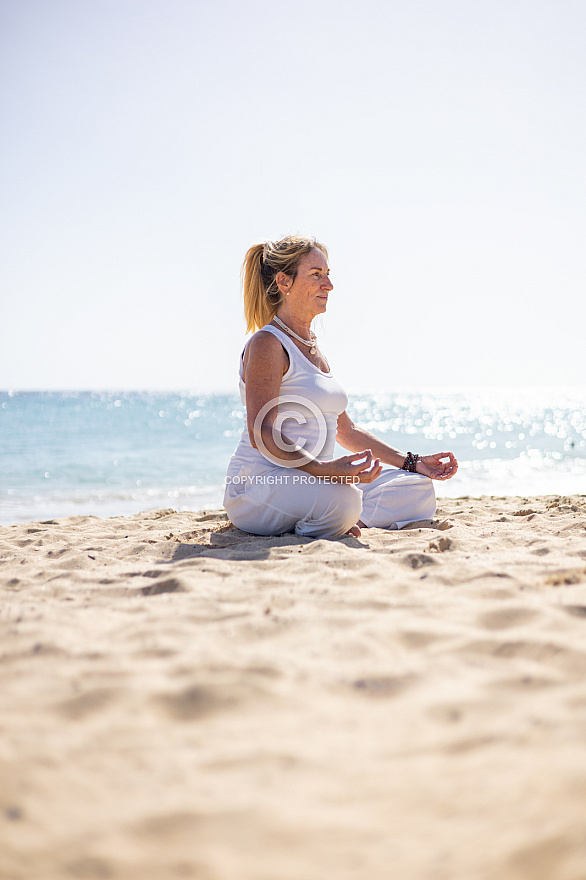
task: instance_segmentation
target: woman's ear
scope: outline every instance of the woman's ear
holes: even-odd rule
[[[284,295],[288,295],[293,282],[292,276],[288,275],[283,272],[278,272],[275,277],[275,281],[280,291]]]

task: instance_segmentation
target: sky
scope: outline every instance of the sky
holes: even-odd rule
[[[298,232],[310,234],[328,246],[333,286],[327,313],[313,326],[333,371],[350,392],[432,387],[586,385],[586,113],[586,4],[581,0],[307,0],[291,3],[239,0],[0,0],[0,298],[0,388],[13,390],[72,389],[236,391],[239,353],[246,339],[238,274],[249,244]]]

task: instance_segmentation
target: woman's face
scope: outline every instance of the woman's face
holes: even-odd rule
[[[285,287],[286,300],[297,312],[313,316],[326,312],[328,296],[333,287],[329,277],[329,269],[326,257],[321,250],[314,248],[300,260],[295,280],[291,282],[290,276],[284,276],[289,283]]]

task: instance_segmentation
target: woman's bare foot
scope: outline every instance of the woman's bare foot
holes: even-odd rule
[[[349,535],[357,537],[361,537],[361,531],[358,525],[354,525],[351,529],[350,528],[346,534]]]

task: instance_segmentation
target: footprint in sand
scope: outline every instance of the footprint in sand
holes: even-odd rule
[[[166,593],[188,592],[186,585],[178,578],[172,577],[162,580],[158,580],[139,589],[139,594],[146,596],[160,595]]]
[[[422,567],[435,564],[435,560],[431,557],[422,553],[409,553],[402,557],[402,562],[414,569],[418,569]]]
[[[446,637],[447,636],[429,632],[409,631],[405,631],[397,635],[403,645],[407,648],[416,650],[420,650],[429,646]]]
[[[586,606],[580,605],[565,605],[567,606],[562,606],[564,611],[570,615],[576,617],[586,618]]]
[[[454,724],[462,720],[464,716],[468,714],[467,709],[469,709],[462,704],[445,703],[429,707],[425,712],[432,720],[447,724]]]
[[[187,836],[191,837],[200,830],[203,822],[203,817],[195,813],[187,812],[172,812],[167,814],[149,816],[135,823],[131,829],[135,834],[149,840],[161,838],[175,838]]]
[[[103,709],[112,702],[116,694],[116,690],[105,688],[100,688],[77,695],[58,704],[55,708],[58,713],[64,717],[73,720],[81,720]]]
[[[190,721],[199,719],[212,714],[223,709],[229,708],[237,703],[235,696],[228,694],[221,694],[218,690],[199,685],[193,685],[177,693],[161,694],[155,698],[155,702],[161,706],[173,719],[181,721]]]
[[[453,541],[449,538],[444,536],[435,541],[430,542],[429,547],[429,551],[440,552],[444,552],[450,550],[453,546]]]
[[[490,630],[499,630],[513,627],[523,625],[539,616],[538,612],[534,610],[525,608],[507,608],[487,612],[481,615],[478,619],[478,624],[483,627]]]
[[[352,682],[353,688],[359,692],[371,697],[384,698],[390,698],[398,696],[407,688],[413,684],[415,680],[415,676],[378,676],[358,679]]]

